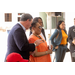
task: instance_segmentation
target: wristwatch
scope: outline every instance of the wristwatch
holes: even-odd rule
[[[36,48],[36,43],[34,43],[34,44]]]

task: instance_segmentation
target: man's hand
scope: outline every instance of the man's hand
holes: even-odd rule
[[[35,41],[34,44],[36,44],[36,46],[37,46],[43,42],[42,39],[39,39]]]
[[[75,46],[75,40],[74,40],[72,42]]]

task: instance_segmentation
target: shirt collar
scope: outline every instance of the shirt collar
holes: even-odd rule
[[[24,31],[26,31],[25,27],[19,22],[20,26],[22,27]]]

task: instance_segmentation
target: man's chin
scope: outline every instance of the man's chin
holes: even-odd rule
[[[29,28],[26,28],[27,31]]]

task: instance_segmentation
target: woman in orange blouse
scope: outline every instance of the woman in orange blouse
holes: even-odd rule
[[[32,24],[30,29],[32,30],[32,35],[30,35],[29,39],[29,43],[34,43],[36,40],[41,39],[42,39],[43,42],[38,46],[37,46],[35,51],[32,53],[32,51],[29,59],[30,62],[51,62],[51,58],[50,55],[52,52],[52,47],[51,45],[51,50],[49,50],[46,42],[40,35],[42,28],[38,22],[34,21]]]

